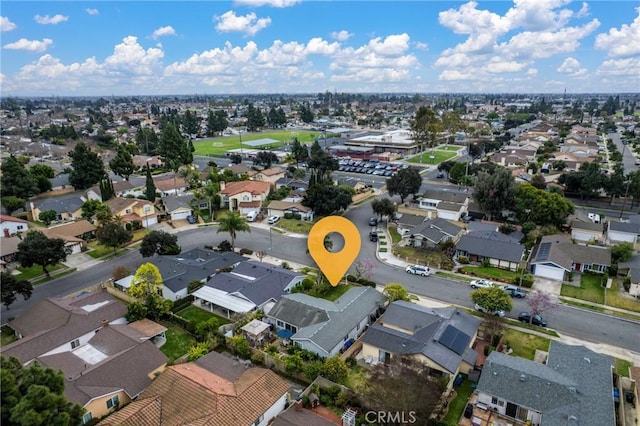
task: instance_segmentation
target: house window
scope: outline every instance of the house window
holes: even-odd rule
[[[492,397],[491,403],[492,405],[496,405],[501,407],[504,406],[504,400],[502,400],[494,396],[495,397]]]
[[[77,339],[71,342],[71,346],[72,350],[80,346],[80,344],[79,339]]]
[[[284,327],[284,325],[282,321],[278,320],[276,322],[277,327],[282,328]]]
[[[23,225],[18,225],[17,228],[17,230],[22,230],[23,229]]]
[[[127,214],[131,214],[132,212],[132,210],[130,209],[126,209],[125,212]]]
[[[258,419],[256,419],[255,423],[254,421],[254,426],[258,426],[264,419],[264,414],[262,414]]]
[[[114,395],[114,396],[107,400],[106,404],[108,409],[112,408],[113,407],[117,407],[119,404],[119,399],[118,395]]]
[[[93,419],[92,413],[91,412],[87,412],[87,413],[83,415],[82,422],[82,424],[86,424],[87,423]]]

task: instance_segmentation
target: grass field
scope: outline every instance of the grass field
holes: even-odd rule
[[[579,288],[571,285],[565,284],[562,285],[561,294],[563,296],[575,298],[595,303],[604,304],[604,289],[602,286],[602,281],[603,277],[600,275],[583,273],[581,276],[581,284]]]
[[[461,386],[455,389],[456,393],[456,398],[452,400],[449,405],[447,414],[442,422],[448,426],[453,426],[457,425],[462,416],[465,406],[473,391],[472,384],[470,381],[465,379],[462,383]]]
[[[534,358],[536,348],[548,352],[550,341],[550,339],[536,335],[524,333],[518,330],[508,328],[505,332],[503,343],[507,343],[513,350],[512,356],[516,356],[531,360],[535,359]]]
[[[230,320],[219,316],[205,310],[192,305],[191,305],[186,308],[178,312],[177,311],[177,315],[187,320],[197,322],[195,323],[205,322],[212,318],[216,318],[221,326],[223,324],[229,324]]]
[[[196,342],[195,338],[179,326],[171,324],[164,324],[168,329],[166,333],[166,342],[160,349],[170,360],[171,362],[186,354],[191,346],[193,346]]]
[[[458,153],[448,150],[436,150],[432,151],[428,151],[408,159],[409,162],[413,163],[430,164],[434,165],[439,164],[442,162],[450,160],[456,157]],[[431,160],[430,156],[435,157]]]
[[[317,138],[321,137],[321,132],[303,131],[295,131],[283,130],[276,131],[252,133],[242,134],[242,141],[246,142],[261,139],[271,139],[279,141],[265,147],[277,148],[288,142],[292,141],[295,136],[301,142],[312,142]],[[240,135],[227,136],[212,138],[196,141],[193,143],[195,150],[195,155],[202,155],[223,156],[227,151],[240,148]],[[257,149],[243,143],[242,148],[247,149]]]
[[[315,223],[311,222],[292,219],[281,219],[275,226],[283,229],[290,232],[301,234],[308,234]]]
[[[34,265],[30,267],[19,267],[15,268],[21,273],[16,275],[16,278],[28,280],[37,277],[44,275],[43,268],[39,265]],[[51,266],[48,266],[47,270],[51,273],[55,271],[59,270],[65,267],[62,263]]]
[[[326,300],[333,301],[337,300],[341,296],[354,286],[352,285],[340,284],[333,287],[326,292],[322,294],[318,295],[318,297]]]

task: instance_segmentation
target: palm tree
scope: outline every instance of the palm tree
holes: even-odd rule
[[[235,241],[237,236],[237,232],[251,232],[250,227],[248,223],[246,218],[242,217],[236,213],[231,212],[225,217],[219,219],[219,225],[217,233],[224,232],[229,232],[231,239],[231,244],[233,250]]]

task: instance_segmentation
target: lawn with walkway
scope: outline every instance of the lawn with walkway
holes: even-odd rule
[[[434,150],[432,151],[428,151],[408,159],[408,162],[413,163],[436,165],[454,158],[457,156],[457,152],[455,152],[448,150]]]

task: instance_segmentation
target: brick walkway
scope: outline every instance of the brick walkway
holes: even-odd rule
[[[320,405],[309,409],[317,415],[322,417],[338,425],[342,425],[342,421],[341,417],[336,414],[332,411],[326,407]]]

